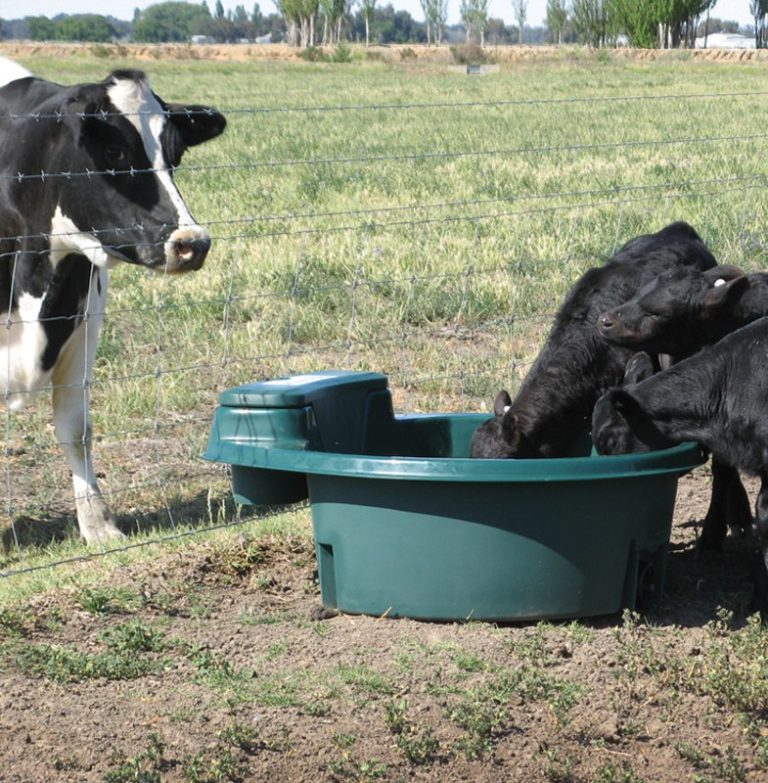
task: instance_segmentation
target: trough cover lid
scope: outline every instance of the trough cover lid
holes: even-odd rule
[[[228,389],[222,392],[219,399],[220,405],[228,407],[304,407],[317,400],[346,393],[353,389],[366,393],[387,388],[387,376],[381,373],[332,370],[324,370],[246,384]]]

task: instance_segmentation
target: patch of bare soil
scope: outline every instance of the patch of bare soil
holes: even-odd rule
[[[645,619],[611,616],[578,623],[497,626],[483,623],[433,623],[344,615],[325,617],[320,608],[312,546],[308,538],[250,538],[236,532],[221,545],[191,541],[188,548],[106,575],[99,588],[65,590],[41,596],[22,609],[0,609],[0,779],[2,783],[120,781],[261,781],[295,783],[325,781],[609,781],[671,783],[687,780],[759,781],[768,779],[768,743],[759,669],[752,680],[741,634],[762,633],[744,625],[750,597],[754,550],[749,541],[729,538],[722,553],[695,560],[693,542],[709,498],[709,471],[700,469],[680,480],[666,592],[660,605],[646,608]],[[718,613],[719,606],[734,612],[731,628]]]

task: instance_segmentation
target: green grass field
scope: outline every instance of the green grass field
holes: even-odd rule
[[[84,56],[63,59],[35,58],[22,63],[43,77],[66,83],[103,78],[113,67],[141,67],[149,72],[155,90],[167,100],[211,103],[229,116],[225,136],[189,152],[176,177],[196,219],[209,226],[215,244],[202,272],[169,281],[126,266],[116,269],[96,371],[93,404],[96,462],[112,506],[140,530],[216,516],[227,491],[224,474],[198,461],[218,393],[235,383],[317,368],[371,369],[388,373],[397,410],[484,410],[500,387],[515,388],[541,344],[553,312],[573,281],[631,237],[681,218],[695,225],[721,261],[755,269],[765,265],[764,217],[767,212],[765,65],[691,62],[683,58],[637,63],[598,56],[501,66],[498,73],[474,77],[440,65],[356,61],[350,64],[177,61],[135,62]],[[13,455],[5,470],[11,509],[6,524],[27,519],[38,543],[51,533],[37,519],[71,520],[68,478],[48,427],[48,399],[41,399],[29,412],[6,417],[6,442]]]
[[[98,55],[23,61],[35,73],[64,83],[102,78],[114,67],[141,67],[166,100],[212,103],[229,117],[226,135],[190,152],[175,176],[196,219],[209,226],[215,244],[203,271],[166,280],[127,266],[115,269],[93,386],[94,452],[106,497],[132,535],[123,551],[96,558],[77,539],[68,472],[51,433],[47,394],[22,413],[6,414],[0,495],[5,499],[0,570],[0,712],[11,731],[0,732],[0,778],[85,783],[239,781],[508,781],[575,783],[757,783],[768,772],[766,630],[748,616],[750,544],[729,538],[723,554],[694,560],[695,526],[683,517],[675,526],[664,604],[647,615],[523,626],[482,623],[429,623],[343,615],[320,623],[309,512],[304,507],[260,516],[233,506],[226,469],[200,461],[218,392],[236,383],[315,368],[369,369],[388,373],[397,411],[487,410],[498,388],[515,389],[540,347],[555,309],[574,280],[630,238],[683,218],[696,227],[722,263],[765,269],[767,63],[695,62],[683,55],[641,62],[573,51],[552,60],[502,65],[497,73],[474,77],[438,64],[355,61],[349,64],[110,60]],[[697,514],[708,493],[700,474],[682,478],[678,506]]]

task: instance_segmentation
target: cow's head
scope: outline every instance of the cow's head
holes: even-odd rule
[[[623,380],[624,389],[617,387],[608,391],[599,398],[594,407],[592,418],[592,436],[595,449],[599,454],[610,455],[649,451],[652,446],[637,435],[628,422],[632,419],[632,414],[639,412],[639,407],[629,391],[632,386],[652,376],[656,371],[651,357],[645,352],[641,351],[634,354],[627,363]]]
[[[639,350],[677,355],[686,355],[700,346],[702,329],[715,319],[726,313],[749,286],[748,279],[739,268],[722,265],[703,271],[688,267],[679,269],[660,276],[643,287],[633,299],[599,316],[597,326],[599,333],[610,342]]]
[[[84,253],[95,265],[108,267],[121,260],[165,272],[184,272],[201,268],[211,243],[209,233],[195,222],[173,180],[173,172],[186,149],[220,135],[227,122],[221,114],[205,106],[166,103],[153,92],[145,75],[138,71],[115,71],[101,83],[80,85],[67,89],[63,106],[56,110],[50,154],[45,155],[47,170],[58,175],[51,234],[51,247],[53,254]]]

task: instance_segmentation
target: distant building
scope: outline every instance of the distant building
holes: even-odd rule
[[[695,45],[696,48],[704,48],[706,43],[706,48],[717,49],[755,49],[755,38],[738,34],[724,33],[715,33],[710,35],[705,39],[704,37],[696,38]]]
[[[204,35],[192,35],[190,40],[192,44],[211,44],[215,43],[215,39],[213,37]]]

